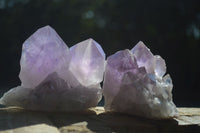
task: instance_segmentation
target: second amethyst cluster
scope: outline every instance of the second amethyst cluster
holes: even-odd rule
[[[165,61],[158,55],[154,56],[150,51],[144,44],[141,40],[133,49],[129,50],[128,49],[120,51],[112,55],[107,58],[107,62],[104,79],[103,90],[103,94],[105,97],[105,109],[108,111],[114,111],[126,113],[151,118],[166,118],[173,117],[178,115],[175,105],[172,100],[172,88],[173,86],[171,78],[168,74],[164,76],[166,69]]]

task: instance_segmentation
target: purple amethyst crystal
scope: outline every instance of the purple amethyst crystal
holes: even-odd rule
[[[56,111],[69,111],[80,110],[95,106],[101,98],[102,93],[101,90],[100,83],[103,79],[103,74],[105,66],[105,55],[100,45],[92,39],[86,40],[75,45],[69,49],[62,39],[59,36],[54,29],[53,30],[49,25],[39,29],[23,43],[22,54],[20,63],[21,69],[19,76],[21,81],[21,86],[16,87],[5,93],[3,97],[0,99],[0,103],[5,105],[12,106],[17,106],[33,110]]]
[[[20,81],[21,79],[22,85],[20,86],[27,88],[34,88],[40,84],[48,75],[54,72],[55,72],[59,75],[61,73],[65,72],[68,67],[69,57],[69,49],[62,39],[59,36],[54,29],[53,30],[50,26],[46,26],[38,30],[24,42],[22,49],[21,62],[20,60],[21,70],[19,75]]]
[[[158,118],[158,119],[174,117],[178,115],[175,105],[172,100],[172,87],[173,87],[171,79],[169,75],[164,76],[166,69],[165,61],[159,56],[154,56],[146,46],[141,41],[131,50],[126,50],[120,51],[108,57],[107,64],[104,77],[103,90],[103,94],[105,97],[105,109],[108,111],[115,111],[120,112],[151,118]]]

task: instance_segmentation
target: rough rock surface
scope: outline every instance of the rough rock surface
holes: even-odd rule
[[[123,114],[110,112],[105,112],[103,107],[92,108],[88,110],[80,112],[67,113],[61,112],[58,113],[54,112],[48,112],[50,113],[45,112],[29,111],[18,108],[12,107],[7,108],[0,108],[0,133],[134,133],[150,133],[148,132],[155,133],[192,133],[190,132],[196,133],[200,133],[200,108],[178,108],[180,116],[174,119],[162,120],[157,120],[147,119],[130,115]]]

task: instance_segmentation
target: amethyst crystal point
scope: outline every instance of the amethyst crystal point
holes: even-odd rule
[[[103,89],[103,93],[105,97],[105,109],[108,111],[116,111],[145,117],[152,118],[161,119],[174,117],[178,115],[175,105],[172,100],[172,87],[173,87],[171,79],[169,75],[163,76],[166,70],[165,61],[159,56],[154,56],[146,46],[140,41],[131,51],[127,50],[120,51],[108,57],[107,62],[104,78]]]
[[[24,42],[22,52],[21,60],[20,64],[21,64],[20,78],[22,83],[21,86],[16,87],[5,93],[3,97],[0,99],[0,103],[5,105],[12,106],[17,106],[32,110],[55,111],[69,111],[80,110],[95,106],[96,106],[101,97],[102,93],[100,83],[103,79],[103,75],[105,64],[105,55],[100,45],[92,39],[87,40],[80,43],[76,45],[69,49],[56,32],[49,25],[38,30]]]
[[[145,67],[146,71],[149,73],[153,73],[155,65],[154,62],[154,57],[152,53],[150,51],[144,44],[144,43],[140,41],[131,51],[134,55],[137,61],[138,66],[141,67]]]
[[[67,65],[69,58],[68,60],[69,49],[62,39],[59,36],[54,29],[53,30],[50,26],[46,26],[44,27],[39,29],[23,43],[22,54],[20,63],[21,67],[21,70],[19,76],[21,80],[22,84],[23,87],[28,88],[33,88],[40,84],[48,75],[54,72],[64,71],[62,70],[64,69],[62,68],[67,69]]]
[[[92,39],[88,39],[77,44],[70,48],[71,58],[72,61],[70,62],[69,66],[69,70],[78,81],[81,84],[85,86],[95,85],[100,83],[102,81],[103,77],[104,70],[105,64],[105,55],[100,45]]]

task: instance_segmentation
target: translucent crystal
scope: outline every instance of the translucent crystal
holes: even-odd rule
[[[150,51],[144,44],[144,43],[140,41],[140,43],[139,41],[137,45],[136,43],[136,46],[131,49],[131,51],[134,55],[137,61],[138,66],[141,67],[145,67],[146,71],[149,73],[153,73],[154,71],[154,69],[155,65],[154,60],[155,62],[153,54]]]
[[[172,100],[172,87],[173,87],[171,79],[169,75],[163,76],[166,71],[165,61],[159,56],[154,56],[146,46],[140,41],[131,51],[127,50],[120,51],[108,57],[103,86],[103,94],[105,97],[105,109],[108,111],[114,111],[126,113],[150,118],[154,118],[158,119],[174,117],[178,115],[175,105]]]
[[[104,68],[103,70],[105,63],[105,55],[100,45],[92,39],[88,39],[75,45],[70,48],[71,56],[71,60],[72,60],[69,65],[69,70],[76,78],[81,84],[85,84],[87,86],[94,85],[92,84],[97,84],[101,82],[103,78]]]
[[[69,111],[80,110],[95,106],[96,106],[101,98],[102,93],[100,83],[103,79],[103,74],[105,66],[105,55],[100,45],[92,39],[87,40],[79,43],[75,45],[69,49],[62,39],[59,36],[49,25],[38,30],[24,42],[22,50],[22,54],[20,63],[21,69],[19,76],[22,82],[21,86],[16,87],[5,93],[3,97],[0,99],[0,103],[5,105],[12,106],[19,106],[24,108],[33,110],[56,111]]]
[[[59,36],[54,29],[49,26],[45,26],[45,27],[39,29],[23,43],[22,52],[20,63],[21,69],[19,76],[22,83],[21,87],[29,88],[33,88],[40,84],[48,75],[54,72],[60,73],[58,72],[61,71],[63,72],[63,69],[67,69],[67,67],[69,60],[69,49],[62,39]]]

